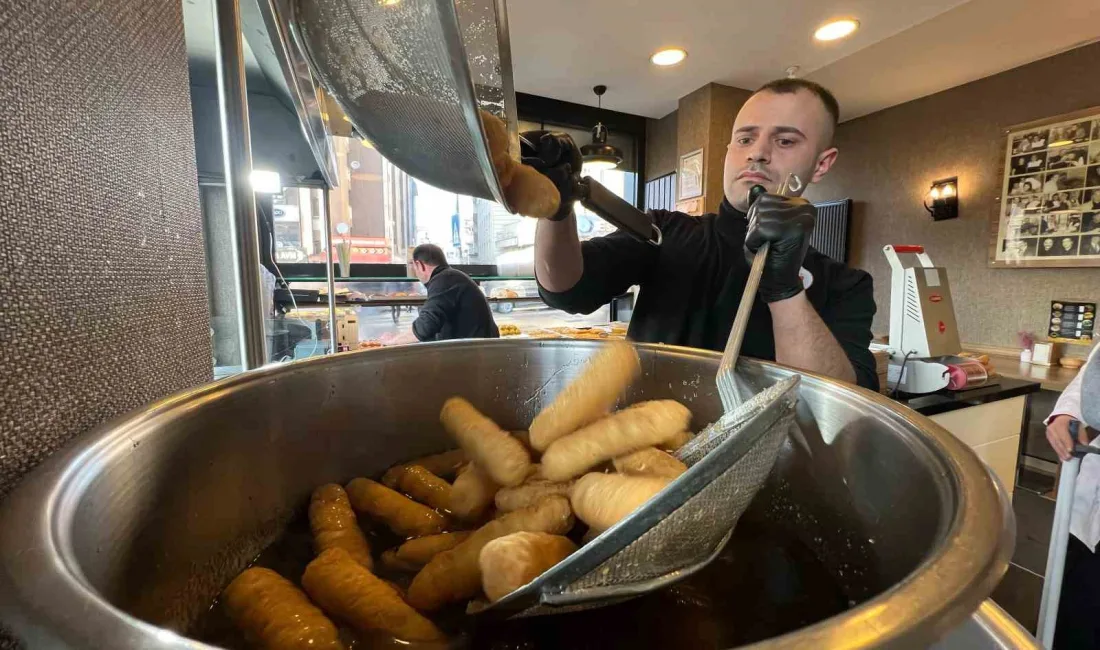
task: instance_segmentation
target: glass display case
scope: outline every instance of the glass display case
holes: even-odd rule
[[[541,300],[533,277],[472,277],[485,294],[502,335],[535,338],[618,338],[625,336],[625,323],[614,323],[616,311],[627,317],[634,294],[628,294],[588,315],[575,315],[551,308]],[[336,337],[338,351],[376,347],[395,336],[409,331],[426,297],[425,287],[416,278],[378,278],[336,282]],[[273,361],[296,359],[328,353],[330,340],[327,287],[325,282],[289,280],[290,291],[280,290],[276,292],[275,302],[277,317],[270,330],[277,332],[286,331],[285,341],[276,333],[272,347]]]
[[[485,294],[502,335],[540,338],[625,336],[625,325],[610,326],[615,319],[629,320],[633,294],[621,297],[590,315],[573,315],[550,308],[541,300],[533,276],[536,220],[513,215],[491,201],[452,194],[412,178],[388,162],[365,139],[333,137],[340,185],[329,189],[286,186],[261,207],[261,214],[269,215],[260,255],[280,284],[274,291],[274,320],[268,322],[268,357],[275,362],[329,353],[333,334],[337,351],[377,346],[409,331],[427,295],[423,285],[409,275],[406,265],[416,244],[433,243],[440,246],[451,265],[471,276]],[[637,172],[625,164],[621,169],[584,169],[583,174],[593,176],[617,195],[633,203],[637,200]],[[579,239],[586,240],[613,232],[613,227],[578,205],[577,226]],[[330,315],[327,295],[329,267],[334,275],[335,313]],[[633,147],[626,138],[619,145]]]
[[[256,193],[266,320],[265,358],[271,363],[379,345],[409,331],[426,297],[424,286],[410,275],[407,265],[417,244],[433,243],[442,249],[449,263],[474,279],[485,293],[502,335],[545,338],[571,337],[600,338],[625,335],[625,326],[610,327],[612,320],[628,321],[634,297],[625,295],[589,315],[573,315],[549,308],[540,298],[533,278],[536,220],[512,214],[492,201],[453,194],[418,180],[390,163],[366,140],[349,130],[332,136],[337,184],[330,187],[318,177],[282,174],[270,193]],[[207,224],[215,375],[220,378],[240,371],[239,336],[229,237]],[[610,128],[610,137],[625,155],[617,169],[583,168],[581,174],[593,177],[615,194],[634,205],[638,203],[641,152],[634,147],[645,121],[628,134]],[[221,207],[225,191],[215,178],[204,188],[203,217],[226,226],[230,219]],[[613,227],[577,205],[577,236],[584,241],[613,232]],[[579,143],[589,137],[588,130],[565,127],[561,123],[523,122],[521,129],[552,128],[569,132]],[[567,124],[584,124],[598,120],[590,116],[565,116]],[[337,302],[331,312],[328,303],[329,285]]]

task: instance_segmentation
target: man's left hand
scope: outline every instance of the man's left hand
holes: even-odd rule
[[[809,243],[809,239],[816,221],[816,208],[808,201],[799,197],[785,197],[773,194],[762,194],[752,205],[748,213],[748,227],[745,243],[746,255],[750,263],[757,250],[765,243],[770,243],[769,253],[757,294],[766,302],[771,303],[793,297],[803,291],[803,284],[799,274]]]

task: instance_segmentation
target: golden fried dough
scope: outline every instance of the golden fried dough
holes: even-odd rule
[[[393,478],[397,490],[404,493],[415,500],[438,510],[445,510],[449,508],[451,497],[452,486],[444,480],[418,465],[404,465],[398,468]]]
[[[358,478],[351,481],[345,488],[353,509],[385,524],[396,534],[407,537],[416,537],[443,532],[447,525],[446,518],[430,508],[414,501],[395,491],[370,479]]]
[[[419,568],[425,565],[434,557],[440,553],[451,549],[464,541],[471,535],[473,531],[457,531],[412,539],[405,542],[395,549],[395,556],[404,562],[415,564]]]
[[[574,481],[560,482],[553,482],[533,476],[520,486],[500,489],[495,496],[495,504],[498,512],[508,512],[533,505],[545,497],[555,495],[569,497]]]
[[[467,454],[461,448],[452,450],[416,459],[405,464],[423,467],[433,474],[446,480],[454,477],[461,466],[468,462]]]
[[[661,449],[670,452],[674,452],[680,449],[680,448],[695,437],[690,431],[682,431],[672,436],[667,440],[657,446]]]
[[[647,447],[614,459],[613,466],[620,473],[631,475],[648,475],[674,479],[687,471],[687,466],[670,454],[653,447]]]
[[[270,569],[254,567],[246,570],[236,577],[224,591],[221,601],[229,618],[253,646],[265,650],[342,650],[346,647],[340,640],[336,626],[292,583]]]
[[[521,442],[528,451],[532,458],[537,457],[538,453],[531,445],[529,432],[525,430],[520,430],[511,432],[514,437]]]
[[[576,545],[565,536],[534,532],[517,532],[491,541],[480,551],[479,560],[483,590],[490,601],[496,601],[533,580],[576,550]]]
[[[660,491],[669,483],[670,479],[652,476],[630,476],[618,474],[589,473],[580,478],[574,487],[570,500],[577,517],[591,528],[599,532],[605,530],[627,516]]]
[[[381,482],[388,487],[397,489],[397,480],[407,466],[418,466],[423,468],[440,478],[447,480],[456,476],[459,469],[468,462],[464,451],[459,449],[449,451],[423,457],[393,466],[383,474]]]
[[[544,478],[554,481],[563,481],[576,477],[601,463],[646,447],[659,444],[687,427],[692,415],[686,407],[672,400],[658,400],[640,403],[606,417],[552,443],[542,456],[540,471]]]
[[[483,109],[480,114],[487,140],[490,156],[506,198],[511,207],[521,215],[538,218],[550,218],[558,212],[561,199],[560,192],[548,178],[534,169],[521,163],[513,153],[511,139],[504,121]]]
[[[484,470],[495,483],[504,486],[515,486],[523,482],[528,476],[531,464],[529,455],[522,443],[503,430],[464,399],[459,397],[452,397],[445,402],[440,413],[440,420],[444,427],[467,453],[471,460]]]
[[[515,168],[521,165],[513,156],[511,149],[511,140],[509,136],[507,126],[503,120],[485,110],[480,110],[479,112],[487,140],[491,159],[497,172],[501,187],[505,188],[512,182]]]
[[[374,568],[368,541],[359,526],[345,490],[337,484],[328,484],[319,487],[312,493],[308,514],[314,541],[315,552],[320,553],[330,548],[341,548],[348,552],[354,559],[368,569]]]
[[[431,622],[408,605],[391,585],[357,563],[342,549],[330,549],[321,554],[307,566],[302,577],[303,588],[323,610],[361,631],[382,630],[404,641],[432,641],[445,639],[443,633]]]
[[[564,534],[572,528],[574,521],[568,500],[563,497],[553,496],[544,499],[534,506],[515,511],[487,523],[454,548],[436,555],[414,578],[408,592],[408,602],[421,611],[433,611],[448,603],[472,598],[479,592],[481,585],[479,558],[481,550],[492,540],[516,532],[526,531]]]
[[[470,463],[461,470],[452,487],[450,504],[448,509],[453,515],[466,522],[476,521],[482,518],[493,499],[499,487],[476,463]]]
[[[381,554],[381,563],[383,567],[392,571],[409,572],[415,573],[423,568],[423,564],[417,564],[401,560],[396,553],[396,549],[388,549]]]
[[[541,219],[549,219],[556,214],[561,206],[561,194],[551,180],[535,169],[521,163],[515,163],[510,181],[504,188],[505,197],[513,209],[521,215]]]
[[[544,453],[551,443],[607,415],[629,385],[640,373],[640,361],[633,346],[624,342],[610,342],[588,361],[580,374],[561,391],[549,406],[536,415],[529,431],[531,447]]]

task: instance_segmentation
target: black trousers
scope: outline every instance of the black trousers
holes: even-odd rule
[[[1054,650],[1100,650],[1100,554],[1094,553],[1083,543],[1074,536],[1070,534],[1054,640]]]

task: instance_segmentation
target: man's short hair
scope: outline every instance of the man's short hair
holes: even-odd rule
[[[421,262],[429,266],[447,266],[447,261],[446,256],[440,247],[434,244],[421,244],[414,249],[413,254],[413,261]]]
[[[804,89],[814,94],[822,103],[831,117],[832,124],[834,131],[839,121],[839,104],[835,97],[829,90],[817,83],[804,79],[791,77],[778,79],[768,82],[756,90],[753,95],[765,92],[770,92],[778,94],[792,94]]]

